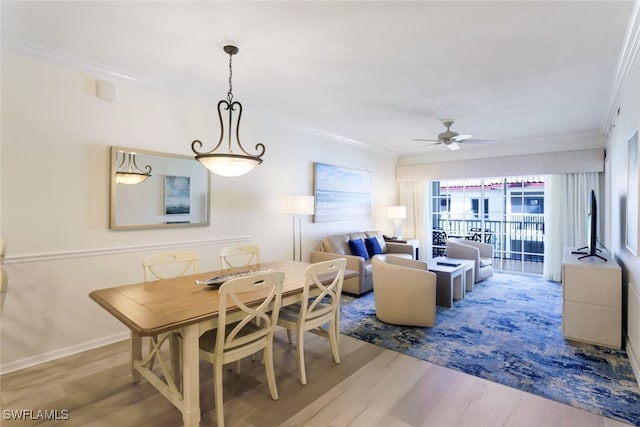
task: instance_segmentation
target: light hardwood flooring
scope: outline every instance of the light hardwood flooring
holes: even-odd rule
[[[225,421],[227,426],[361,426],[365,427],[450,426],[581,426],[626,426],[626,424],[413,358],[341,335],[341,364],[333,364],[327,340],[307,333],[305,345],[308,381],[305,387],[298,382],[294,344],[288,344],[284,330],[279,330],[276,336],[275,355],[279,400],[274,401],[270,398],[262,365],[258,361],[244,360],[240,375],[227,370],[224,381]],[[143,379],[138,385],[130,382],[128,341],[117,343],[0,376],[2,396],[2,426],[119,426],[177,427],[182,424],[180,412]],[[215,426],[211,365],[201,361],[201,426]],[[69,410],[69,419],[65,421],[18,421],[5,419],[7,410],[41,410]]]

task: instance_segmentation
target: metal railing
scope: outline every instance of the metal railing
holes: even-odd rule
[[[433,256],[443,255],[444,249],[444,243],[436,238],[437,231],[444,231],[448,237],[458,237],[486,242],[494,246],[494,257],[504,259],[543,262],[544,246],[544,215],[507,214],[503,220],[460,219],[441,218],[435,221],[433,249]]]

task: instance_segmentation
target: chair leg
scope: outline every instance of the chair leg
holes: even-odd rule
[[[306,376],[306,372],[304,356],[304,332],[299,328],[297,331],[297,345],[298,363],[299,377],[301,385],[305,385],[307,381]]]
[[[278,394],[274,368],[273,361],[273,349],[272,342],[268,343],[264,350],[263,355],[264,362],[266,375],[271,396],[273,400],[278,400],[279,396]]]
[[[329,328],[329,338],[331,351],[334,359],[335,363],[339,364],[341,362],[339,352],[338,342],[339,336],[338,332],[339,328],[336,324],[335,316],[330,323]]]
[[[223,368],[222,364],[214,364],[213,368],[214,374],[214,394],[217,422],[217,427],[224,427],[223,395]]]

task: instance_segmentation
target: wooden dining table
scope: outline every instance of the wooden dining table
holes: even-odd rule
[[[250,267],[221,270],[108,288],[92,291],[88,296],[131,330],[131,365],[133,382],[139,382],[142,376],[182,412],[184,426],[198,426],[200,422],[199,391],[199,337],[203,333],[218,326],[219,293],[215,287],[196,284],[196,280],[206,280],[219,275],[246,271],[270,269],[286,273],[283,287],[282,306],[293,304],[301,300],[305,279],[305,270],[309,263],[293,261],[266,262]],[[180,333],[181,357],[171,357],[172,368],[168,366],[162,351],[153,352],[143,357],[142,348],[142,337],[161,336],[172,333]],[[243,302],[247,304],[259,301],[265,297],[259,293],[251,293]],[[233,304],[228,309],[227,322],[236,321]],[[161,377],[154,372],[152,359],[158,360],[160,367]],[[354,271],[346,270],[345,279],[359,275]],[[175,363],[180,358],[180,365]],[[328,282],[333,277],[327,277]]]

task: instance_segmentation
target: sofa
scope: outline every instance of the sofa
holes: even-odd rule
[[[493,275],[493,246],[482,242],[457,238],[448,238],[446,244],[446,256],[449,258],[465,259],[474,261],[475,279],[475,283],[484,280]]]
[[[376,316],[380,321],[395,325],[429,327],[434,325],[436,316],[437,282],[436,274],[427,270],[427,263],[394,256],[376,255],[372,260],[375,308]]]
[[[371,262],[371,257],[375,255],[384,254],[398,256],[413,260],[414,249],[411,244],[385,241],[382,233],[377,231],[346,233],[327,237],[322,240],[319,249],[311,253],[311,263],[340,258],[348,259],[346,269],[356,271],[360,275],[344,280],[343,292],[354,295],[360,295],[373,290],[373,282]]]

